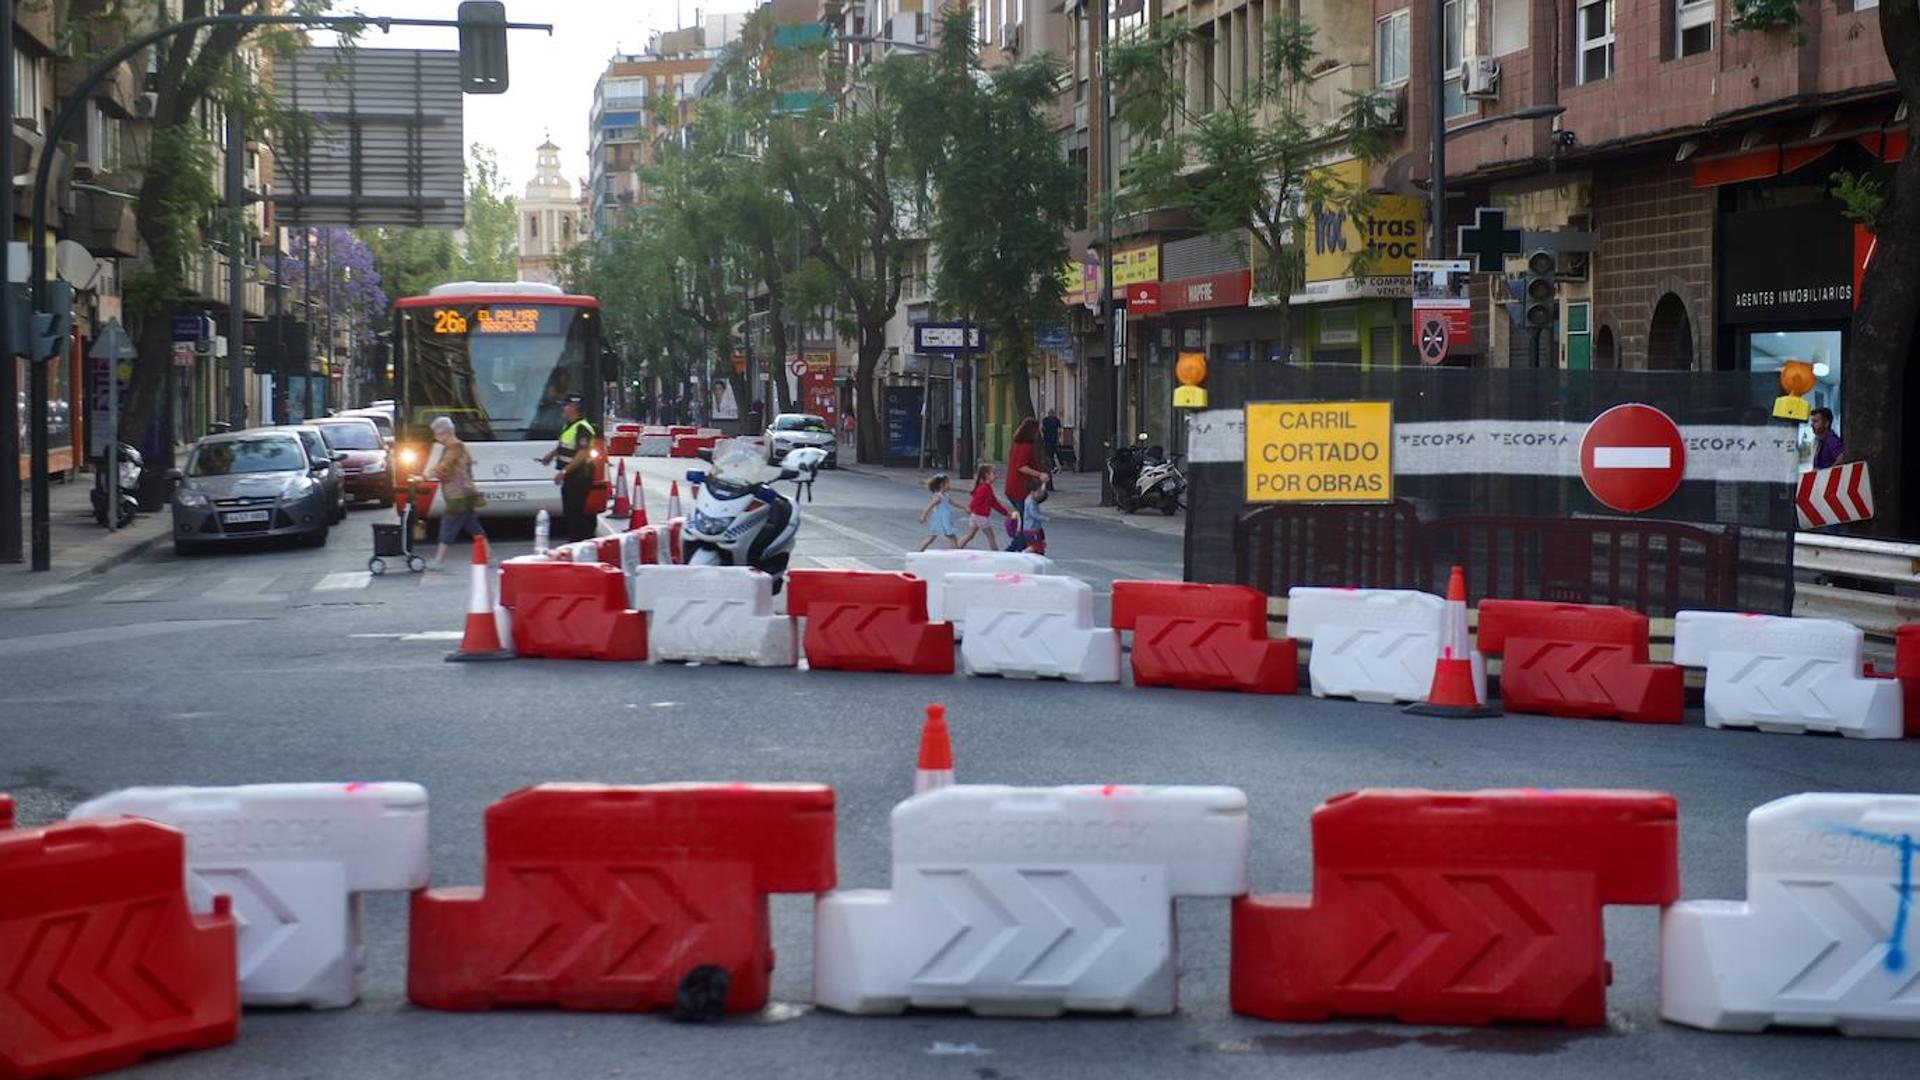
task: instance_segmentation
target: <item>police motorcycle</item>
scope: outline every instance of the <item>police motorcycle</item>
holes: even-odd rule
[[[799,512],[793,502],[772,487],[775,481],[798,479],[800,474],[794,469],[766,465],[765,456],[745,440],[735,440],[712,454],[712,469],[690,471],[686,474],[696,493],[681,531],[682,560],[688,565],[748,566],[773,576],[775,593],[781,590],[799,525]]]

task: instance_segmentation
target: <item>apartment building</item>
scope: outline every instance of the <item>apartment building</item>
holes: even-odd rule
[[[727,44],[738,39],[745,17],[738,15],[709,15],[697,25],[655,35],[644,53],[614,55],[596,83],[589,120],[589,202],[586,225],[592,233],[604,234],[647,198],[642,172],[655,164],[656,143],[689,122],[701,81]]]
[[[1800,31],[1730,30],[1732,0],[1448,0],[1445,51],[1461,65],[1444,83],[1449,126],[1541,104],[1565,107],[1556,119],[1497,124],[1448,140],[1449,228],[1464,222],[1474,206],[1502,206],[1522,229],[1592,231],[1598,249],[1560,259],[1560,319],[1550,335],[1548,362],[1575,368],[1774,370],[1787,358],[1812,361],[1818,380],[1810,398],[1839,411],[1852,312],[1872,237],[1845,218],[1831,191],[1833,173],[1871,171],[1906,153],[1899,100],[1881,42],[1876,0],[1803,5]],[[1376,50],[1404,80],[1409,104],[1402,158],[1383,173],[1423,177],[1429,136],[1426,4],[1374,0]],[[1472,361],[1497,365],[1530,361],[1504,310],[1497,277],[1478,282]]]

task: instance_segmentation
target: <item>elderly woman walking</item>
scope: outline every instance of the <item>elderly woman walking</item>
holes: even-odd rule
[[[485,537],[485,532],[476,513],[485,501],[475,485],[472,473],[472,457],[464,443],[456,435],[453,420],[441,415],[430,424],[433,437],[442,449],[431,475],[439,482],[444,506],[439,526],[438,545],[429,570],[441,570],[450,544],[464,532],[473,537]]]

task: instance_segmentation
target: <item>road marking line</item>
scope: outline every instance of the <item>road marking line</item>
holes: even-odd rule
[[[398,636],[397,640],[404,642],[417,641],[457,641],[462,639],[465,631],[426,631]]]
[[[872,572],[882,570],[879,566],[863,558],[847,556],[796,556],[812,562],[815,568],[827,570],[862,571]]]
[[[1594,447],[1593,467],[1597,469],[1666,469],[1671,467],[1671,447]]]
[[[175,583],[172,579],[156,579],[121,586],[106,593],[99,598],[101,603],[124,603],[146,601]]]
[[[372,580],[372,575],[365,571],[327,573],[314,587],[312,591],[327,591],[366,588]]]
[[[202,599],[223,602],[259,600],[268,599],[260,594],[277,579],[272,576],[243,576],[225,578],[202,594]]]

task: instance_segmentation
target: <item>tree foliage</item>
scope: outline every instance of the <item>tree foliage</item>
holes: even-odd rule
[[[1242,92],[1230,96],[1224,87],[1210,87],[1211,108],[1187,99],[1188,67],[1211,40],[1180,18],[1164,20],[1107,46],[1119,121],[1139,141],[1123,173],[1118,198],[1122,211],[1183,207],[1206,234],[1250,239],[1258,292],[1283,298],[1299,290],[1304,274],[1303,241],[1312,216],[1326,210],[1363,218],[1373,204],[1364,184],[1346,182],[1322,165],[1348,158],[1373,164],[1386,154],[1387,140],[1377,121],[1383,106],[1377,93],[1347,93],[1333,124],[1317,124],[1305,97],[1310,74],[1318,62],[1314,28],[1293,15],[1283,15],[1268,23],[1259,77]],[[1286,304],[1274,306],[1282,341],[1289,333]],[[1364,247],[1353,255],[1352,272],[1364,275],[1368,257]]]
[[[462,280],[489,281],[512,281],[517,279],[516,261],[518,222],[515,204],[500,170],[494,150],[484,144],[476,143],[470,147],[466,168],[467,187],[464,223],[454,263],[455,277]]]
[[[371,253],[373,263],[388,291],[395,297],[417,296],[453,279],[456,250],[453,235],[445,230],[424,228],[364,228],[355,232]]]
[[[992,357],[998,374],[1012,383],[1018,418],[1034,414],[1028,367],[1036,326],[1060,318],[1060,268],[1067,259],[1066,235],[1080,197],[1079,176],[1063,155],[1048,110],[1061,84],[1063,65],[1048,54],[1003,67],[986,77],[980,73],[971,10],[957,7],[942,14],[937,51],[930,66],[898,82],[910,158],[932,198],[930,238],[939,257],[934,296],[942,307],[992,329]]]

